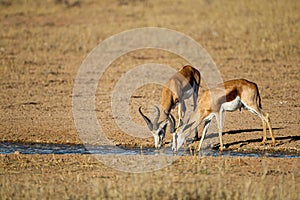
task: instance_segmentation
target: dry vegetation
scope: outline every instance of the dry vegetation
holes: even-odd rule
[[[250,114],[243,112],[226,115],[224,142],[229,149],[285,151],[299,152],[300,148],[299,138],[300,60],[300,2],[291,0],[265,1],[222,1],[214,0],[192,1],[158,1],[136,0],[102,1],[56,0],[39,1],[0,0],[0,141],[51,143],[81,143],[75,128],[72,115],[72,92],[74,80],[81,63],[90,51],[99,43],[114,34],[134,28],[147,27],[164,27],[179,31],[192,37],[206,49],[215,61],[224,80],[244,77],[259,84],[264,109],[270,113],[277,142],[276,147],[260,146],[261,134],[261,125],[259,120]],[[87,199],[121,198],[130,199],[263,199],[299,199],[299,159],[239,158],[214,158],[182,157],[173,164],[159,171],[140,174],[128,174],[114,170],[100,163],[91,156],[81,155],[1,155],[0,160],[0,196],[4,199],[38,199],[42,198]],[[111,91],[120,77],[127,71],[140,64],[154,62],[170,65],[177,69],[188,61],[166,52],[153,50],[143,50],[122,56],[113,63],[99,82],[106,87],[97,89],[97,114],[100,121],[105,122],[104,130],[110,130],[108,135],[116,144],[149,146],[153,144],[152,138],[143,139],[135,138],[125,134],[116,127],[113,121],[110,105]],[[143,97],[131,100],[131,115],[136,122],[144,124],[136,111],[138,105],[149,107],[160,100],[159,87],[149,85],[137,90],[135,94]]]
[[[222,158],[224,159],[209,157],[204,158],[192,157],[182,157],[171,165],[158,171],[138,174],[126,173],[114,170],[102,164],[92,156],[84,155],[75,156],[61,155],[8,155],[0,157],[1,161],[2,177],[0,183],[0,194],[3,199],[10,198],[15,199],[50,198],[55,199],[59,198],[68,199],[231,199],[299,199],[299,162],[295,159]],[[283,168],[280,163],[286,163]]]

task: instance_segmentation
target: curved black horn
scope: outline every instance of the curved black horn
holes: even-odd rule
[[[139,108],[139,112],[147,124],[149,129],[150,129],[151,132],[153,129],[153,125],[150,119],[143,114],[141,110],[141,105]]]
[[[155,109],[156,109],[157,113],[156,117],[154,118],[153,125],[155,130],[157,130],[159,125],[158,126],[158,122],[160,115],[160,108],[159,110],[158,106],[154,105]]]
[[[176,129],[175,128],[175,122],[176,124],[174,116],[170,113],[169,115],[170,127],[170,132],[173,133],[174,133]]]

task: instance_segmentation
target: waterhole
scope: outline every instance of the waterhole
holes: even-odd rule
[[[26,154],[89,154],[112,155],[162,155],[169,156],[180,155],[178,156],[184,155],[188,156],[194,154],[188,150],[183,148],[175,154],[170,147],[164,148],[158,150],[153,148],[124,147],[116,146],[100,146],[73,144],[58,144],[36,143],[20,143],[2,142],[0,145],[0,154],[11,154],[15,153]],[[283,152],[247,152],[225,151],[221,152],[215,149],[207,149],[200,152],[200,156],[210,156],[241,157],[265,157],[288,158],[300,158],[300,155],[291,153]]]

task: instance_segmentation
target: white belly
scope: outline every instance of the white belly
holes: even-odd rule
[[[239,96],[238,96],[232,101],[223,103],[221,107],[222,107],[223,110],[228,111],[234,111],[238,109],[242,106],[241,100]]]

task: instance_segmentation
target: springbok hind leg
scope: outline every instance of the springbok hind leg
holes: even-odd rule
[[[178,128],[181,124],[181,122],[182,118],[181,120],[182,112],[182,102],[179,102],[178,105],[178,123],[176,128]]]
[[[263,132],[263,139],[261,143],[263,145],[264,145],[267,138],[266,134],[267,136],[266,131],[266,122],[263,118],[262,120]]]
[[[262,144],[264,144],[267,138],[266,135],[266,125],[267,125],[269,130],[272,141],[272,145],[275,145],[275,139],[273,133],[271,124],[270,120],[269,115],[270,114],[266,113],[256,105],[255,104],[250,106],[244,104],[247,109],[251,112],[255,114],[261,118],[263,126],[263,137]]]
[[[275,139],[274,137],[272,128],[269,116],[269,114],[264,112],[262,109],[258,108],[257,109],[256,111],[258,116],[262,119],[263,129],[263,137],[262,144],[265,144],[265,142],[267,139],[267,132],[266,134],[267,130],[265,129],[267,129],[266,125],[267,125],[269,130],[272,141],[272,144],[274,147],[275,143]]]
[[[265,121],[265,124],[266,122],[269,130],[272,141],[272,145],[274,146],[275,144],[275,140],[272,128],[271,122],[269,116],[269,114],[267,113],[263,113],[265,112],[261,111]],[[266,136],[266,131],[265,134]]]

